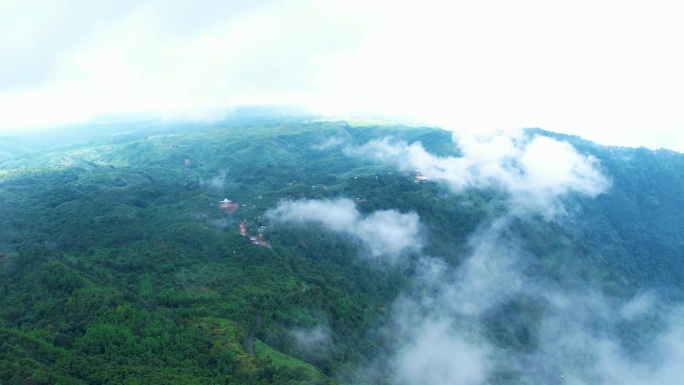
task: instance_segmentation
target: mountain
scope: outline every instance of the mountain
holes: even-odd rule
[[[0,161],[4,162],[5,161],[22,157],[35,151],[33,147],[32,143],[26,141],[19,138],[9,137],[0,137]]]
[[[675,383],[681,376],[681,305],[684,276],[684,155],[675,152],[601,146],[578,138],[535,129],[480,138],[457,136],[438,128],[327,119],[293,112],[245,109],[215,123],[170,123],[149,119],[109,122],[73,127],[59,141],[41,142],[29,137],[0,139],[0,384],[38,384],[194,384],[540,384]]]

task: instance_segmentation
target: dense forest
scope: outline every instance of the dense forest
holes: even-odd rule
[[[629,384],[673,384],[683,370],[669,364],[682,357],[681,304],[684,275],[684,155],[670,151],[600,146],[582,139],[536,129],[472,140],[438,128],[277,116],[205,124],[191,124],[145,121],[64,128],[61,135],[0,137],[0,384]]]

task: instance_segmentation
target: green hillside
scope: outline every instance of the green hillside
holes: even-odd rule
[[[440,298],[443,290],[417,279],[426,257],[439,258],[447,271],[457,271],[473,252],[473,236],[509,213],[507,193],[493,186],[473,186],[457,191],[438,181],[417,181],[415,170],[400,170],[392,164],[353,154],[349,148],[387,137],[421,145],[434,156],[457,158],[462,155],[448,131],[428,127],[372,126],[335,121],[275,118],[191,127],[156,127],[148,121],[142,134],[101,135],[48,148],[0,140],[0,384],[276,384],[401,383],[390,361],[405,341],[395,325],[399,298]],[[684,278],[684,157],[676,152],[604,147],[578,139],[530,129],[527,136],[543,135],[570,143],[583,155],[594,155],[611,183],[610,189],[594,198],[573,193],[562,197],[568,215],[554,219],[536,213],[511,219],[502,236],[531,257],[522,269],[522,277],[538,277],[545,285],[569,290],[585,284],[612,301],[624,303],[637,294],[656,289],[667,308],[681,300]],[[374,257],[373,243],[367,245],[363,234],[335,231],[313,222],[302,223],[273,220],[272,210],[284,202],[330,200],[349,198],[363,220],[380,211],[417,214],[420,219],[420,248],[408,246],[396,263]],[[531,360],[542,344],[535,336],[556,310],[550,300],[521,293],[476,316],[454,315],[462,327],[496,350]],[[637,357],[666,326],[661,316],[594,325],[619,343],[627,356]],[[512,360],[489,374],[485,383],[521,383],[562,369],[554,367],[527,377]],[[226,198],[237,205],[229,209],[218,206]],[[249,236],[264,241],[259,246]]]

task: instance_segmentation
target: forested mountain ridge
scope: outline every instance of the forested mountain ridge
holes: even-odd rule
[[[664,350],[653,342],[668,334],[684,282],[684,155],[667,151],[608,147],[539,130],[528,130],[518,136],[468,144],[446,131],[430,127],[367,126],[338,121],[271,118],[233,124],[164,129],[94,137],[50,148],[4,144],[0,165],[0,383],[143,383],[254,384],[287,383],[415,383],[420,376],[446,366],[467,383],[606,383],[617,378],[606,366],[589,366],[578,357],[600,356],[600,348],[578,352],[559,342],[548,343],[562,318],[566,329],[619,346],[620,361],[653,365],[653,357]],[[580,168],[537,169],[527,162],[548,145]],[[588,313],[573,320],[567,307],[589,292],[596,300],[582,309]],[[497,151],[513,150],[510,156],[482,158],[493,142]],[[451,359],[475,360],[472,371],[452,366]],[[419,353],[431,361],[415,367],[406,363]],[[427,377],[427,383],[447,383],[454,377]],[[422,351],[421,341],[439,341],[428,351]],[[570,179],[554,180],[559,169]],[[541,288],[551,288],[549,296],[536,294]],[[589,315],[600,307],[607,315]]]

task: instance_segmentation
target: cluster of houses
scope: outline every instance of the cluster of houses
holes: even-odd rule
[[[250,236],[249,238],[252,244],[260,246],[269,246],[268,242],[264,238],[263,234],[266,228],[265,226],[260,226],[258,229],[258,234],[255,236]],[[226,211],[231,213],[236,211],[238,207],[238,204],[227,199],[225,199],[219,202],[219,209]],[[243,221],[239,223],[239,231],[240,235],[244,237],[248,236],[244,219]]]
[[[264,240],[263,234],[266,227],[261,225],[258,229],[258,234],[255,236],[250,236],[249,238],[252,244],[260,246],[269,246],[268,242]],[[219,202],[219,209],[224,210],[231,213],[236,211],[238,208],[238,204],[226,199]],[[422,173],[421,170],[415,170],[415,182],[426,181],[429,179]],[[239,232],[241,236],[247,236],[247,233],[244,220],[239,225]],[[356,197],[355,202],[356,204],[365,202],[367,198]],[[324,190],[328,190],[327,186],[323,186]],[[404,173],[405,176],[408,176],[408,173]]]
[[[219,202],[219,208],[228,212],[233,212],[237,210],[238,206],[238,204],[231,201],[227,199],[223,199],[225,200]]]
[[[258,234],[255,236],[250,236],[249,239],[252,244],[260,246],[269,246],[268,242],[264,238],[263,234],[266,228],[265,226],[260,226],[258,229]],[[239,231],[240,235],[244,237],[247,236],[247,232],[244,219],[239,225]]]
[[[254,236],[250,236],[250,240],[252,244],[260,246],[268,246],[268,242],[264,241],[263,234],[266,228],[265,226],[260,226],[258,229],[258,235]]]

